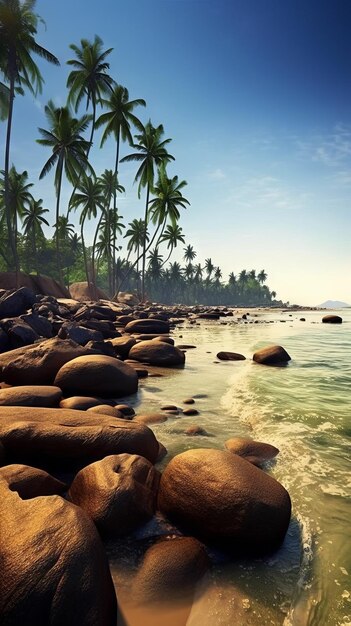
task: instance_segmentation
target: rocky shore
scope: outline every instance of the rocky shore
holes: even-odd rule
[[[254,316],[222,307],[166,307],[152,304],[141,306],[125,296],[120,303],[107,300],[84,301],[37,294],[26,287],[11,291],[0,290],[0,483],[3,513],[0,520],[2,571],[0,598],[1,623],[7,626],[47,624],[115,625],[117,621],[117,598],[130,626],[141,624],[140,615],[149,615],[151,624],[171,623],[167,607],[172,604],[172,624],[186,625],[196,587],[211,567],[211,551],[216,548],[234,558],[240,554],[250,558],[272,553],[282,544],[291,518],[290,496],[281,484],[265,471],[265,464],[280,452],[270,444],[237,437],[229,438],[223,450],[207,448],[190,449],[167,461],[167,451],[151,428],[179,408],[169,405],[156,414],[137,415],[127,399],[137,392],[140,378],[166,375],[167,368],[183,368],[189,344],[175,345],[172,329],[209,320],[225,323],[227,317],[240,324],[260,322]],[[130,541],[135,531],[156,516],[169,530],[161,539],[155,534],[145,547],[126,593],[113,585],[104,545],[114,541]],[[253,360],[263,365],[284,365],[291,356],[280,346],[271,346],[254,353]],[[216,355],[219,360],[244,360],[245,356],[224,350]],[[196,415],[193,399],[187,397],[183,414]],[[200,425],[189,426],[189,436],[202,434]],[[161,475],[157,464],[162,458],[165,468]],[[124,622],[120,611],[118,624]]]

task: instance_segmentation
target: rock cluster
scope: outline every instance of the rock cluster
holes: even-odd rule
[[[137,533],[142,525],[163,515],[167,523],[176,524],[175,533],[148,548],[130,589],[135,606],[160,604],[165,596],[191,602],[197,581],[208,571],[209,561],[205,544],[214,544],[230,552],[260,555],[276,550],[283,540],[290,520],[290,498],[283,486],[258,467],[276,455],[279,450],[268,444],[233,437],[226,442],[227,451],[204,448],[189,450],[172,458],[161,475],[153,465],[168,454],[154,434],[164,420],[200,414],[198,408],[169,405],[137,415],[127,399],[137,393],[140,376],[162,375],[154,370],[185,365],[185,350],[196,347],[190,343],[177,347],[169,334],[176,323],[217,323],[220,318],[233,315],[227,308],[142,306],[126,293],[116,303],[106,300],[103,293],[88,293],[85,284],[75,284],[71,298],[39,295],[27,286],[0,293],[0,488],[2,505],[0,558],[4,568],[0,591],[0,612],[6,626],[75,623],[85,626],[113,626],[117,619],[117,602],[103,541]],[[285,362],[290,358],[281,346],[255,352],[254,361],[270,364]],[[190,437],[212,437],[200,424],[188,425],[181,431]],[[225,350],[217,355],[222,360],[245,360],[243,355]],[[193,405],[200,394],[183,400],[183,405]]]

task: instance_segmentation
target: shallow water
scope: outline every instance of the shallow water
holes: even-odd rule
[[[168,421],[152,428],[169,452],[161,465],[161,470],[176,453],[195,447],[223,447],[224,442],[233,435],[246,436],[275,445],[281,451],[276,460],[266,469],[282,483],[290,493],[293,505],[292,519],[284,544],[278,552],[266,559],[231,561],[218,554],[213,554],[214,566],[210,580],[200,589],[188,621],[189,626],[261,625],[266,624],[290,626],[351,626],[351,550],[349,536],[350,518],[350,449],[351,427],[350,395],[351,383],[351,310],[343,310],[343,325],[321,324],[322,312],[254,312],[248,324],[231,317],[217,322],[202,321],[195,327],[186,322],[173,332],[176,342],[196,345],[195,349],[187,350],[185,368],[169,370],[165,376],[141,380],[139,393],[131,400],[138,412],[157,411],[167,402],[182,407],[184,398],[194,397],[199,415],[192,417],[169,417]],[[274,343],[282,345],[293,358],[287,367],[269,367],[256,364],[250,359],[257,348]],[[221,350],[240,352],[247,357],[246,361],[216,363],[216,354]],[[183,432],[191,424],[200,424],[211,436],[188,437]],[[111,556],[112,569],[114,574],[114,560]]]

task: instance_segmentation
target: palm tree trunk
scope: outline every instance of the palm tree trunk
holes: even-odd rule
[[[98,297],[97,296],[96,274],[95,271],[95,253],[97,237],[100,228],[104,213],[101,210],[101,215],[98,222],[94,236],[92,251],[92,278],[94,294],[94,298]]]
[[[59,233],[58,228],[59,224],[60,208],[60,201],[62,181],[63,167],[63,161],[60,156],[60,161],[58,165],[59,169],[59,172],[57,188],[56,214],[56,252],[57,268],[60,282],[63,286],[63,279],[61,265],[60,252]]]
[[[15,86],[15,80],[13,75],[11,75],[10,82],[9,107],[6,138],[5,157],[5,169],[4,173],[5,183],[5,203],[6,219],[8,231],[8,235],[14,263],[16,275],[16,289],[19,285],[19,266],[17,250],[12,226],[9,187],[9,174],[10,146],[12,125],[13,107],[15,94],[14,90]]]
[[[96,113],[96,104],[94,100],[93,101],[93,112],[92,127],[90,136],[89,143],[86,154],[86,161],[88,162],[89,153],[92,145],[95,127]],[[79,184],[80,178],[85,168],[81,167],[79,172],[72,191],[69,201],[67,211],[67,218],[69,214],[71,209],[70,207],[72,199],[76,191]]]
[[[148,182],[147,186],[146,201],[145,209],[144,226],[144,237],[143,246],[142,269],[142,301],[146,300],[145,299],[145,275],[146,253],[146,249],[147,229],[148,207],[149,201],[150,185]]]
[[[116,268],[116,233],[114,227],[113,238],[113,263],[112,286],[112,293],[114,293],[116,288],[117,283]],[[120,130],[118,130],[116,141],[116,153],[114,173],[117,181],[118,178],[119,155],[120,147]],[[117,211],[117,191],[118,190],[114,189],[114,198],[113,211],[114,211],[113,215],[115,216]]]
[[[81,228],[81,234],[82,246],[84,263],[86,276],[88,288],[89,290],[89,282],[90,284],[89,277],[89,271],[88,266],[87,255],[84,237],[84,224],[86,215],[84,215],[82,219]]]

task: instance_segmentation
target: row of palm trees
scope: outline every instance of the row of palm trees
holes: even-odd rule
[[[109,74],[109,59],[113,48],[104,49],[102,40],[96,35],[93,41],[81,38],[80,45],[70,45],[74,57],[67,62],[71,70],[67,79],[68,96],[66,105],[58,108],[51,99],[44,108],[48,127],[39,129],[38,143],[50,152],[40,174],[41,179],[53,172],[56,201],[53,240],[47,241],[42,228],[49,225],[42,199],[34,199],[27,172],[18,172],[10,162],[11,137],[15,96],[24,94],[25,88],[35,94],[42,91],[43,78],[34,60],[34,54],[55,65],[59,65],[58,58],[38,44],[35,38],[40,17],[34,12],[36,0],[0,0],[0,70],[3,79],[0,83],[0,119],[6,123],[5,163],[0,179],[0,253],[6,268],[15,268],[17,277],[20,269],[33,265],[38,272],[43,258],[51,260],[54,245],[57,268],[50,270],[62,283],[69,278],[73,266],[82,261],[86,280],[93,286],[101,282],[99,273],[106,271],[108,292],[111,296],[123,286],[134,283],[143,300],[147,290],[156,289],[156,275],[159,281],[167,280],[166,264],[177,244],[186,242],[179,222],[182,212],[190,203],[182,194],[187,182],[167,173],[167,165],[176,159],[168,150],[171,139],[165,138],[163,124],[153,125],[150,120],[143,124],[134,112],[137,108],[147,106],[143,99],[130,100],[127,88],[117,83]],[[126,260],[119,257],[124,226],[118,207],[118,196],[126,191],[119,179],[120,164],[129,162],[138,164],[134,179],[138,186],[138,197],[145,193],[144,217],[131,219],[126,230],[127,245]],[[95,143],[95,131],[102,129],[100,149],[110,137],[115,141],[114,166],[97,176],[91,161],[92,148]],[[179,269],[179,274],[190,283],[200,283],[200,269],[196,272],[189,257],[185,270]],[[207,287],[220,284],[220,269],[209,266],[205,263]],[[68,182],[72,188],[68,206],[62,208],[62,188]],[[79,211],[80,236],[75,232],[70,220],[72,211]],[[95,221],[93,240],[87,243],[86,226]],[[129,144],[131,151],[125,157],[120,157],[122,144]],[[161,253],[162,246],[166,246],[165,259]],[[199,287],[191,289],[198,298]],[[78,115],[83,106],[84,112]]]

